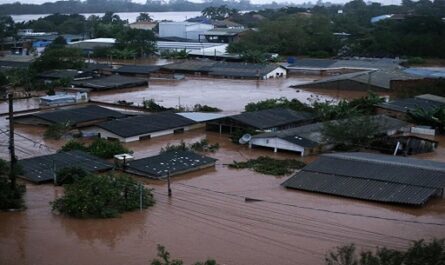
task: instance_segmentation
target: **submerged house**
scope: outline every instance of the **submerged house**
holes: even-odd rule
[[[421,206],[434,197],[444,197],[445,181],[445,163],[416,159],[378,154],[356,152],[358,153],[341,153],[321,155],[317,160],[305,167],[299,172],[285,181],[282,185],[287,188],[353,198],[365,200],[389,203],[394,203],[417,206]]]
[[[79,88],[84,88],[96,91],[115,89],[130,88],[135,87],[146,86],[148,83],[147,79],[118,75],[113,75],[107,76],[97,78],[82,80],[72,81],[72,85]]]
[[[229,116],[207,122],[207,129],[214,130],[221,132],[232,132],[236,130],[272,131],[277,131],[295,127],[310,123],[314,121],[314,117],[313,114],[306,112],[299,112],[283,108],[272,108],[274,109],[269,109],[252,112],[246,112],[236,115]]]
[[[125,172],[149,178],[154,179],[162,179],[170,176],[174,176],[207,168],[214,167],[215,165],[216,159],[198,154],[190,151],[168,151],[155,156],[130,161],[125,165],[124,170]]]
[[[409,112],[413,112],[419,110],[430,111],[436,108],[445,106],[445,98],[439,96],[428,94],[423,94],[425,95],[420,95],[413,98],[408,98],[392,100],[388,102],[384,102],[377,105],[377,113],[383,114],[401,119],[406,119]]]
[[[113,165],[104,160],[84,152],[76,150],[56,153],[54,154],[18,160],[18,164],[23,168],[23,173],[20,177],[37,184],[54,181],[54,177],[56,176],[56,172],[66,167],[79,167],[88,172],[102,172],[113,169]]]
[[[127,116],[117,111],[95,105],[85,105],[87,106],[64,108],[56,110],[46,111],[17,116],[14,117],[14,122],[21,124],[34,125],[39,125],[48,126],[54,124],[68,124],[74,127],[79,128],[93,125],[102,122],[114,119],[126,117]]]
[[[160,70],[160,66],[154,65],[123,65],[116,69],[112,70],[113,73],[121,75],[138,77],[145,78],[149,78],[151,74],[159,71]]]
[[[335,145],[335,143],[328,142],[324,139],[322,131],[324,126],[324,122],[319,122],[285,130],[264,133],[252,136],[252,138],[249,143],[249,147],[257,146],[271,148],[276,152],[279,150],[283,150],[296,152],[303,156],[321,153],[332,149]],[[408,131],[410,126],[409,124],[403,121],[382,115],[373,116],[373,120],[379,125],[379,129],[374,133],[377,135],[393,135],[399,132]]]
[[[90,134],[95,134],[102,138],[112,140],[117,140],[121,142],[130,142],[148,139],[155,137],[182,132],[194,129],[202,125],[198,124],[194,121],[172,112],[160,112],[162,113],[157,113],[145,115],[141,115],[104,122],[83,130],[83,132]]]
[[[190,60],[166,65],[161,68],[164,73],[169,73],[173,74],[178,73],[185,74],[189,74],[201,76],[208,76],[224,78],[247,79],[258,79],[263,80],[265,79],[287,77],[287,70],[282,66],[274,64],[255,64],[251,63],[229,62],[201,61],[196,60],[196,61]]]

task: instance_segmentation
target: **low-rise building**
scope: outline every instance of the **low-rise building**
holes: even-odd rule
[[[102,138],[110,140],[117,140],[121,142],[130,142],[149,139],[155,137],[182,132],[194,129],[202,125],[198,124],[194,121],[172,112],[160,112],[162,113],[157,113],[145,115],[141,115],[99,123],[92,127],[84,129],[83,132],[87,133],[88,135],[95,134]]]
[[[146,86],[148,83],[148,79],[127,76],[119,75],[112,75],[110,76],[105,76],[96,78],[80,80],[73,81],[71,84],[78,88],[83,88],[95,91],[115,89],[129,88],[136,87]]]
[[[214,28],[214,26],[209,24],[190,22],[159,22],[159,37],[177,37],[194,40],[199,40],[199,36],[208,31]]]
[[[427,94],[423,95],[420,95],[413,98],[408,98],[392,100],[388,102],[384,102],[376,105],[378,113],[383,114],[400,119],[407,119],[407,114],[410,112],[414,112],[418,110],[426,111],[430,111],[436,108],[440,107],[445,106],[445,98],[443,97]]]
[[[249,147],[257,146],[271,148],[276,152],[279,150],[283,150],[296,152],[303,156],[311,155],[321,153],[332,149],[336,144],[325,140],[322,133],[325,122],[319,122],[285,130],[254,135],[249,143]],[[406,122],[383,115],[378,115],[373,117],[373,120],[377,123],[379,127],[374,136],[383,135],[393,135],[399,132],[409,131],[410,125]],[[332,123],[336,121],[328,121]]]
[[[358,153],[346,153],[326,154],[321,156],[315,161],[305,167],[299,172],[285,181],[282,185],[287,188],[366,200],[389,203],[394,203],[417,206],[421,206],[434,197],[444,197],[445,181],[445,163],[432,161],[386,155],[356,152]]]

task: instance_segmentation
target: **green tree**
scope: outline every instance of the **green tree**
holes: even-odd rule
[[[155,259],[149,264],[154,265],[182,265],[185,263],[181,260],[177,259],[171,259],[170,254],[165,248],[165,247],[161,245],[157,245],[158,253],[158,258]],[[197,262],[193,265],[218,265],[215,260],[209,259],[207,261],[203,262]]]
[[[152,17],[147,13],[140,13],[136,19],[136,21],[141,22],[149,22],[153,21]]]
[[[71,48],[51,48],[53,49],[48,49],[37,59],[31,64],[30,68],[38,73],[50,70],[57,69],[82,69],[85,64],[81,49]]]
[[[133,29],[129,28],[125,28],[117,37],[117,44],[120,49],[130,49],[136,51],[137,55],[141,57],[154,52],[156,50],[155,37],[153,32],[149,30]]]
[[[147,208],[154,205],[154,199],[150,189],[145,188],[142,184],[127,176],[99,175],[87,175],[76,180],[71,184],[64,185],[65,189],[64,195],[51,203],[53,211],[59,212],[75,218],[109,218],[116,217],[121,213],[141,208]]]

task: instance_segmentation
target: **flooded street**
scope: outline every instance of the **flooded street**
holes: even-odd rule
[[[227,265],[324,264],[324,255],[335,246],[354,243],[360,248],[369,249],[377,245],[395,248],[406,248],[411,240],[445,237],[445,200],[435,199],[422,208],[413,208],[387,205],[287,189],[279,185],[289,177],[275,177],[244,170],[229,169],[227,165],[235,160],[239,161],[264,155],[280,158],[299,158],[295,154],[264,149],[252,149],[232,144],[226,135],[198,130],[126,144],[134,152],[136,159],[157,154],[165,145],[178,143],[182,140],[188,143],[207,138],[211,144],[220,143],[220,150],[207,155],[219,159],[214,169],[208,169],[173,178],[173,197],[168,198],[166,183],[142,179],[149,187],[153,188],[156,201],[155,206],[146,210],[127,213],[118,218],[103,220],[80,220],[52,214],[49,203],[63,194],[63,189],[50,184],[40,185],[27,184],[26,202],[27,208],[24,212],[0,212],[0,264],[54,265],[59,264],[122,264],[137,265],[148,264],[156,256],[156,244],[163,244],[174,258],[181,258],[188,264],[210,258]],[[221,108],[227,113],[241,112],[248,102],[280,97],[297,98],[304,102],[313,94],[307,91],[297,92],[288,86],[305,80],[291,78],[261,82],[240,80],[214,80],[152,81],[149,88],[93,93],[93,100],[112,102],[119,100],[133,101],[138,104],[144,99],[154,98],[159,104],[170,107],[180,104],[190,106],[199,103]],[[19,158],[52,153],[62,145],[63,141],[43,140],[43,128],[16,125],[16,138],[17,154]],[[438,137],[440,144],[436,152],[419,156],[421,158],[445,161],[445,137]],[[7,159],[7,135],[0,132],[0,156]],[[18,101],[16,109],[32,108],[34,101]],[[321,98],[332,99],[336,97],[335,92],[319,94]],[[0,116],[0,130],[7,130],[7,120]],[[0,112],[6,112],[5,103],[0,103]],[[260,200],[253,202],[245,202],[246,197]],[[307,157],[304,162],[310,162],[315,157]]]

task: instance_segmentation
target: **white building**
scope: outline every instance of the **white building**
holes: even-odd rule
[[[193,40],[199,40],[199,36],[210,30],[214,28],[214,26],[208,24],[188,22],[159,22],[159,37],[176,37]]]

